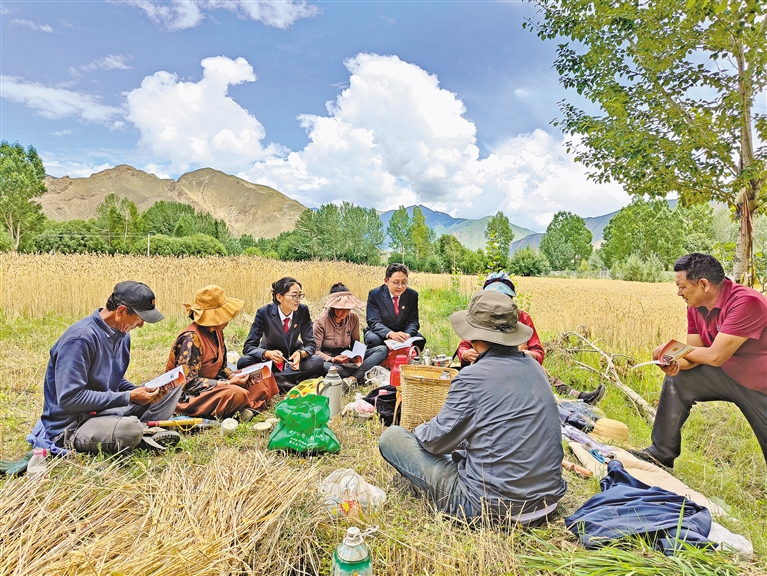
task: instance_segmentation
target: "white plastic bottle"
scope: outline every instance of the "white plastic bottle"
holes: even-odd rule
[[[44,475],[47,469],[47,461],[46,459],[49,453],[45,448],[35,448],[33,451],[33,455],[27,466],[27,472],[28,476],[40,477]]]
[[[336,549],[333,556],[331,574],[333,576],[373,576],[373,570],[370,556],[370,552],[364,541],[364,536],[369,535],[370,531],[362,532],[356,527],[349,527],[343,541]]]

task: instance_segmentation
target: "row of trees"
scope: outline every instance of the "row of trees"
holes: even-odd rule
[[[452,235],[435,236],[419,206],[412,209],[412,216],[403,205],[394,212],[385,231],[377,211],[348,203],[323,205],[317,210],[306,210],[300,216],[293,231],[283,233],[276,238],[255,240],[250,235],[234,236],[224,222],[183,203],[159,201],[142,213],[131,200],[111,194],[98,206],[94,219],[57,222],[46,220],[36,199],[44,189],[44,167],[34,148],[0,143],[0,215],[4,229],[0,234],[0,248],[36,252],[61,252],[144,253],[168,255],[258,254],[285,260],[341,260],[378,266],[387,235],[391,251],[389,262],[404,262],[416,271],[474,273],[504,269],[518,275],[542,275],[551,270],[594,271],[609,267],[613,277],[637,280],[659,280],[681,254],[693,251],[714,253],[730,272],[736,268],[738,228],[726,207],[714,211],[709,204],[670,207],[665,200],[636,199],[612,219],[604,231],[604,241],[599,250],[593,251],[592,236],[581,217],[568,212],[557,212],[540,241],[539,249],[525,248],[508,257],[514,234],[508,218],[500,211],[490,218],[485,230],[486,249],[470,250]],[[767,219],[757,218],[754,238],[754,275],[767,281]]]

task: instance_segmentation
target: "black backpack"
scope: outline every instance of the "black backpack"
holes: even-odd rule
[[[379,414],[385,426],[390,426],[393,424],[399,424],[401,412],[399,404],[397,401],[397,388],[390,385],[386,385],[372,390],[363,400],[373,405]]]

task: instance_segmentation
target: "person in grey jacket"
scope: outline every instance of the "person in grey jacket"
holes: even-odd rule
[[[419,426],[411,433],[396,425],[384,431],[379,440],[380,454],[422,494],[446,514],[469,521],[485,516],[494,522],[527,524],[543,522],[553,512],[568,487],[560,472],[563,457],[559,417],[555,401],[543,369],[536,361],[517,349],[531,337],[531,329],[518,321],[518,307],[508,296],[494,291],[480,291],[473,295],[467,311],[455,312],[450,319],[454,330],[461,338],[469,340],[480,354],[474,364],[463,369],[451,384],[446,401],[438,415],[430,421]]]

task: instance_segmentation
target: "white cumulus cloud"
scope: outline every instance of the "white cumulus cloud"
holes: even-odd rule
[[[144,78],[140,87],[127,94],[128,118],[141,132],[140,143],[157,161],[158,166],[164,162],[169,164],[162,169],[180,173],[192,167],[209,166],[225,170],[239,170],[251,163],[284,153],[282,149],[273,145],[263,148],[261,141],[265,135],[264,128],[256,118],[227,95],[229,86],[257,80],[253,68],[243,57],[234,60],[222,56],[202,59],[203,77],[199,82],[181,82],[175,74],[161,71]]]
[[[350,81],[334,101],[328,102],[326,115],[301,115],[297,119],[307,132],[310,141],[302,150],[290,151],[276,144],[265,145],[266,131],[255,116],[228,96],[229,86],[257,81],[253,68],[244,58],[213,57],[202,60],[203,76],[199,81],[182,80],[167,70],[145,77],[140,86],[127,94],[123,109],[104,106],[94,97],[59,88],[50,88],[9,78],[3,85],[3,97],[23,103],[54,119],[73,114],[96,121],[128,120],[140,132],[139,148],[130,153],[147,170],[164,177],[207,166],[234,173],[250,181],[269,185],[309,206],[347,200],[360,205],[388,209],[419,202],[457,217],[478,218],[503,210],[515,224],[543,230],[557,210],[566,210],[589,217],[617,210],[630,200],[619,185],[589,182],[584,167],[575,163],[565,148],[565,138],[540,129],[508,139],[493,146],[485,158],[480,155],[474,123],[467,119],[464,104],[455,94],[440,86],[438,77],[397,57],[362,53],[346,61]],[[72,168],[84,175],[89,164],[102,164],[98,161],[86,161]],[[61,161],[52,170],[64,169]]]
[[[53,29],[50,25],[46,24],[39,24],[29,20],[21,19],[14,19],[9,23],[16,25],[26,27],[34,31],[37,31],[49,33],[53,33]]]
[[[86,121],[100,123],[116,128],[121,127],[124,123],[119,119],[124,111],[120,108],[102,104],[97,96],[58,87],[51,87],[35,82],[27,82],[19,78],[10,76],[0,76],[0,97],[5,98],[13,102],[21,103],[32,109],[36,110],[39,115],[51,119],[57,119],[74,116]]]
[[[345,200],[386,209],[418,202],[462,217],[480,217],[503,209],[515,223],[539,229],[545,226],[557,210],[569,210],[585,215],[594,215],[594,210],[612,211],[626,204],[629,198],[618,185],[597,185],[587,180],[584,169],[567,155],[563,138],[551,136],[542,129],[512,138],[495,147],[487,158],[480,158],[475,125],[464,117],[465,106],[454,94],[440,87],[437,77],[395,56],[360,54],[346,63],[350,76],[349,87],[327,106],[328,116],[303,115],[298,119],[307,130],[311,142],[302,150],[292,153],[286,158],[259,162],[239,174],[243,177],[272,186],[310,205]]]
[[[194,27],[201,23],[204,18],[203,12],[219,9],[225,9],[235,13],[240,17],[251,19],[276,28],[285,29],[301,18],[312,17],[319,13],[319,9],[303,0],[162,0],[121,0],[121,2],[141,9],[156,23],[162,25],[171,30],[185,29]]]

